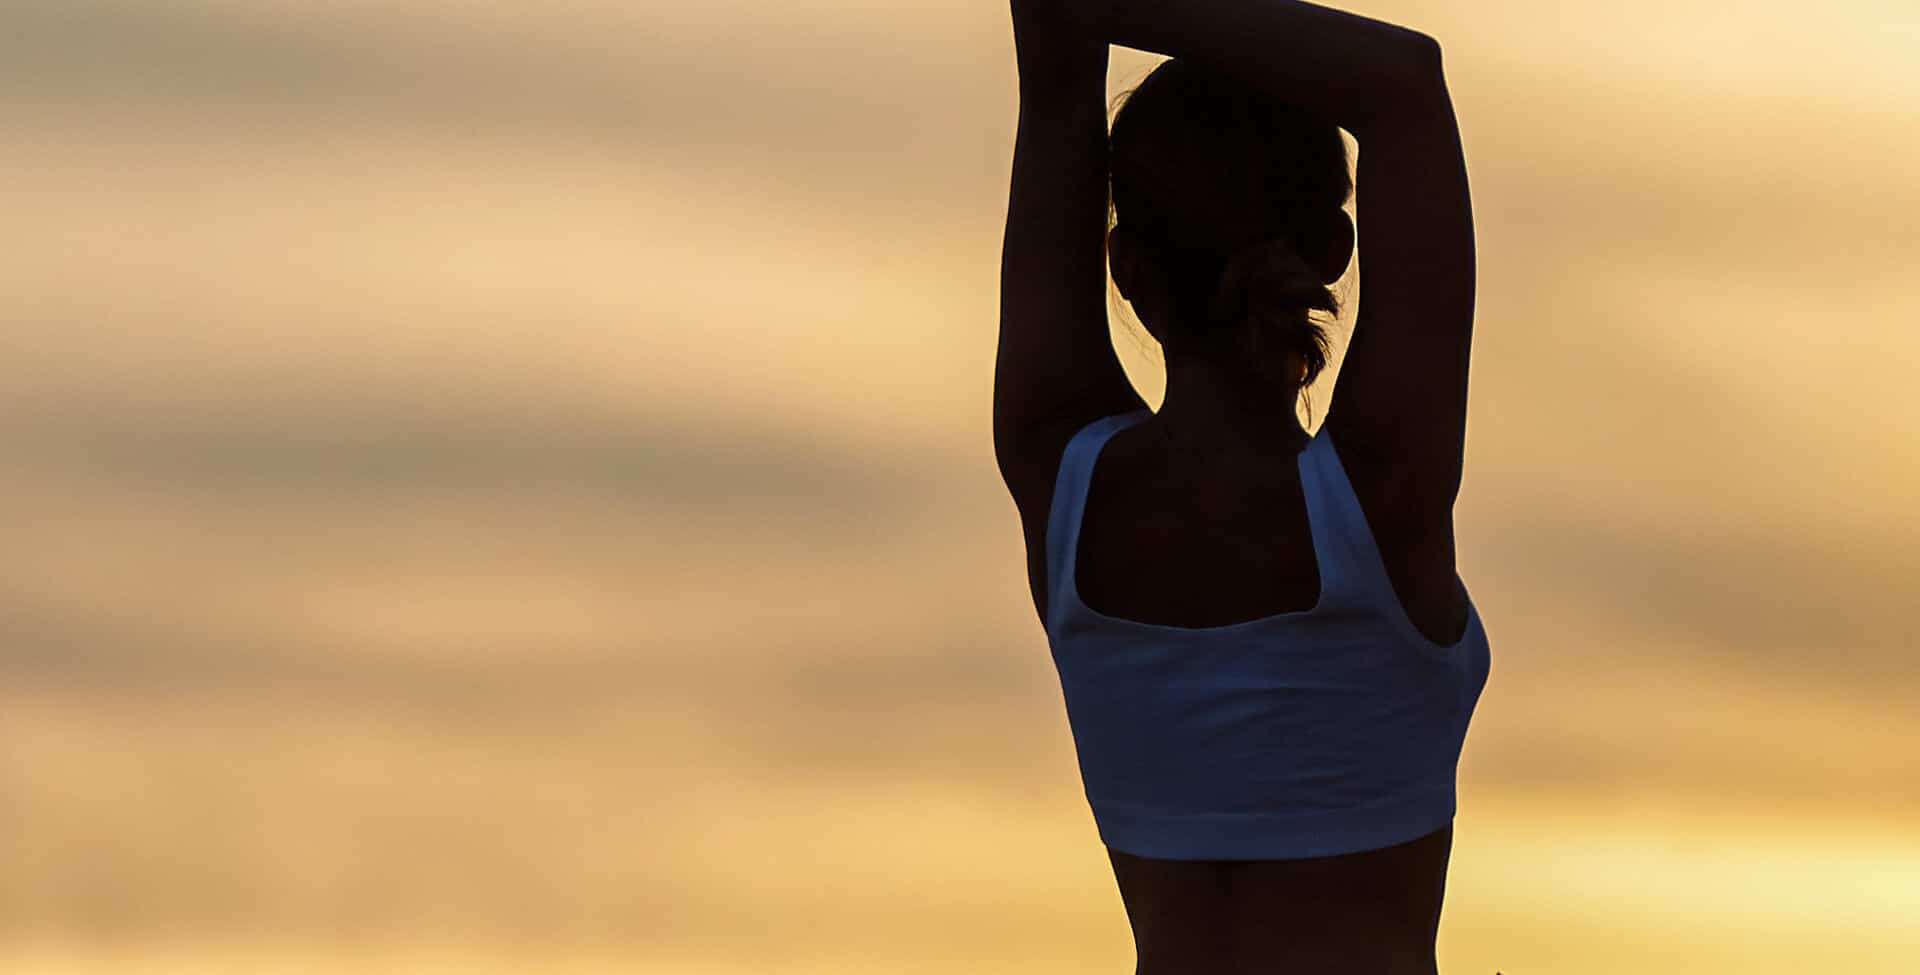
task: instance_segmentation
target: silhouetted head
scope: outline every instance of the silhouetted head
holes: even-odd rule
[[[1337,315],[1340,302],[1327,286],[1342,277],[1354,253],[1354,225],[1342,208],[1354,189],[1340,129],[1238,81],[1175,58],[1164,62],[1127,95],[1112,121],[1109,140],[1112,211],[1107,249],[1114,280],[1148,331],[1162,344],[1170,369],[1182,357],[1195,356],[1297,391],[1314,380],[1326,366],[1328,350],[1324,329],[1308,317],[1313,309]]]

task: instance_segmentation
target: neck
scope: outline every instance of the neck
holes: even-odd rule
[[[1191,357],[1169,361],[1166,396],[1153,421],[1169,445],[1210,453],[1249,452],[1264,455],[1297,452],[1310,437],[1297,418],[1298,388],[1246,370],[1227,368],[1215,362]]]

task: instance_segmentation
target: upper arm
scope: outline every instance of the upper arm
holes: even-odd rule
[[[1476,265],[1468,181],[1456,118],[1440,72],[1436,44],[1429,77],[1389,115],[1372,121],[1358,137],[1356,194],[1360,273],[1360,310],[1325,421],[1342,447],[1385,475],[1396,512],[1409,515],[1450,511],[1461,484]]]
[[[1000,469],[1017,498],[1047,500],[1049,455],[1057,462],[1058,430],[1077,428],[1092,419],[1145,406],[1122,368],[1112,342],[1107,314],[1106,239],[1108,224],[1107,117],[1104,70],[1045,97],[1023,97],[1015,148],[1002,257],[1000,318],[993,387],[993,438]]]

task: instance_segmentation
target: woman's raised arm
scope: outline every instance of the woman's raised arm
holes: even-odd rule
[[[1411,29],[1298,0],[1055,0],[1063,16],[1088,37],[1189,61],[1236,78],[1364,138],[1374,120],[1395,112],[1407,96],[1439,72],[1439,44],[1431,37]]]

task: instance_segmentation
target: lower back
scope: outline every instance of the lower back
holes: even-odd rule
[[[1339,972],[1343,975],[1433,975],[1434,949],[1452,837],[1451,824],[1429,835],[1391,847],[1345,855],[1292,860],[1188,861],[1141,858],[1109,848],[1109,854],[1134,933],[1141,975],[1220,975]]]

